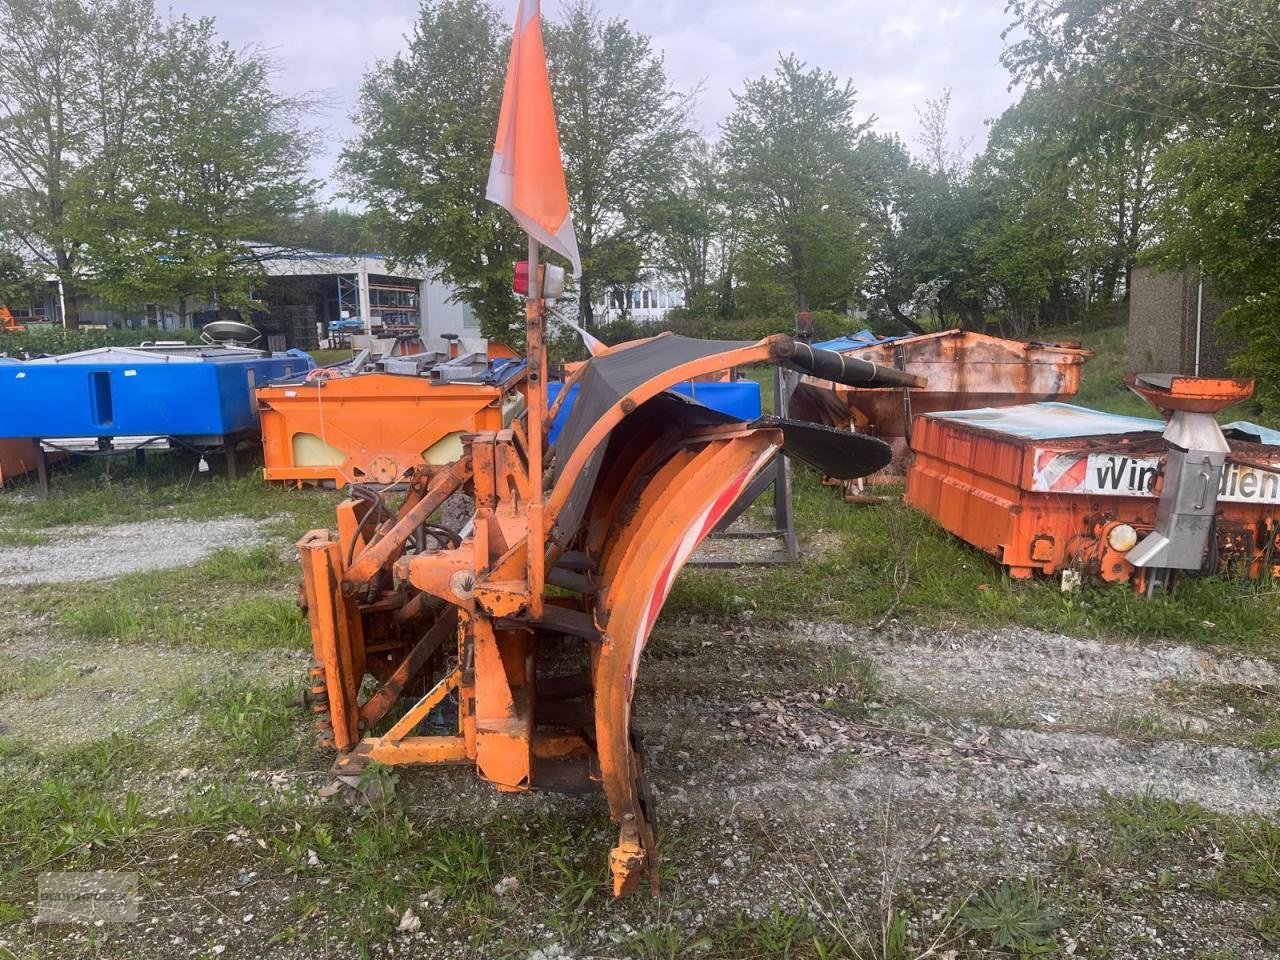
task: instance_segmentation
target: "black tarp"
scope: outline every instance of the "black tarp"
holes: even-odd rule
[[[636,388],[676,366],[732,350],[752,346],[751,342],[701,340],[676,336],[664,336],[589,360],[582,374],[574,404],[554,447],[553,478],[558,482],[567,460],[605,413]],[[878,439],[838,430],[818,424],[765,417],[754,422],[757,426],[783,429],[785,451],[824,473],[844,480],[864,476],[889,464],[891,449]],[[665,391],[632,412],[659,415],[664,422],[670,422],[674,429],[687,431],[740,421],[673,392]],[[597,446],[576,478],[556,525],[558,540],[571,538],[583,518],[593,485],[610,444],[603,442]],[[614,431],[624,428],[625,419]]]

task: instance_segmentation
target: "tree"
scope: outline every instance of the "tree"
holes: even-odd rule
[[[657,239],[655,260],[657,267],[680,280],[686,308],[697,314],[714,311],[724,277],[730,272],[736,243],[734,218],[731,213],[722,152],[700,138],[693,138],[684,155],[680,179],[670,195],[654,204],[653,224]]]
[[[900,158],[893,169],[897,227],[893,245],[899,271],[893,291],[899,298],[906,291],[913,310],[909,328],[920,329],[927,313],[935,327],[957,326],[985,327],[988,302],[987,281],[977,266],[975,226],[980,210],[965,152],[968,143],[953,144],[949,131],[950,94],[945,90],[941,97],[929,100],[919,109],[921,156],[904,165]],[[900,323],[907,312],[899,310]]]
[[[348,254],[383,252],[384,242],[374,227],[368,214],[347,209],[315,206],[307,209],[281,224],[278,231],[263,238],[279,245],[329,253]]]
[[[855,92],[852,85],[819,68],[809,69],[793,56],[782,56],[773,75],[748,81],[741,93],[734,93],[735,109],[722,126],[728,175],[736,191],[744,232],[742,276],[746,283],[776,283],[788,292],[798,312],[816,308],[842,308],[861,285],[865,270],[869,234],[861,214],[863,204],[857,190],[856,147],[870,125],[854,120]]]
[[[593,302],[603,289],[633,279],[652,252],[661,205],[674,193],[680,176],[680,159],[691,136],[686,121],[691,98],[674,92],[667,78],[662,56],[654,51],[647,36],[633,32],[623,19],[604,20],[589,0],[573,0],[563,11],[561,21],[546,25],[546,47],[568,189],[583,270],[578,286],[579,321],[590,330],[594,325]]]
[[[1280,344],[1275,335],[1275,316],[1280,297],[1280,236],[1276,212],[1280,205],[1280,134],[1274,121],[1280,90],[1280,10],[1272,0],[1067,0],[1016,0],[1009,6],[1024,37],[1005,54],[1015,78],[1043,88],[1055,84],[1071,92],[1086,134],[1104,124],[1112,134],[1099,142],[1105,165],[1129,171],[1112,189],[1095,191],[1102,217],[1110,220],[1116,248],[1129,265],[1135,253],[1169,269],[1199,269],[1233,305],[1222,316],[1245,344],[1236,362],[1241,371],[1259,376],[1259,399],[1280,410]],[[1106,294],[1107,276],[1101,274],[1101,293]],[[1108,182],[1106,166],[1096,180]]]
[[[1036,92],[1009,109],[993,124],[986,149],[974,164],[971,185],[977,197],[975,267],[984,276],[1002,333],[1025,338],[1036,323],[1051,320],[1051,301],[1059,301],[1055,320],[1067,319],[1081,257],[1082,205],[1073,193],[1070,159],[1065,143],[1038,108],[1047,106],[1051,116],[1054,108],[1045,94]]]
[[[1090,279],[1098,300],[1110,301],[1123,286],[1126,296],[1132,268],[1152,233],[1152,219],[1157,190],[1154,175],[1154,158],[1174,129],[1173,117],[1150,99],[1166,78],[1169,69],[1142,38],[1134,20],[1179,15],[1178,8],[1199,0],[1069,0],[1065,3],[1040,0],[1014,0],[1008,6],[1023,37],[1007,48],[1002,58],[1016,81],[1028,84],[1028,96],[1040,90],[1050,95],[1039,105],[1055,134],[1070,144],[1075,192],[1086,202],[1084,208],[1096,219],[1091,231],[1109,244]]]
[[[946,87],[939,97],[927,99],[922,107],[916,107],[916,113],[920,128],[919,140],[923,153],[923,167],[931,173],[948,181],[957,182],[963,180],[968,168],[966,153],[972,138],[953,143],[950,136],[951,89]]]
[[[860,143],[857,150],[858,178],[865,201],[864,210],[871,238],[865,290],[868,306],[886,311],[894,321],[913,334],[925,332],[916,318],[904,312],[903,306],[909,302],[919,281],[915,267],[909,256],[904,226],[913,194],[912,186],[917,171],[899,138],[868,134]]]
[[[107,192],[87,185],[78,205],[77,231],[86,239],[84,265],[93,277],[93,291],[106,302],[123,307],[176,297],[184,319],[191,300],[206,300],[224,308],[252,306],[252,288],[262,277],[261,262],[277,254],[277,248],[261,241],[307,205],[317,183],[305,174],[309,153],[301,119],[307,103],[275,94],[270,85],[271,64],[259,50],[237,51],[217,36],[213,20],[181,18],[169,24],[153,42],[144,73],[145,90],[137,118],[140,135],[123,149],[117,162],[118,186]]]
[[[17,253],[0,246],[0,306],[11,306],[24,305],[44,299],[45,281]]]
[[[385,241],[387,254],[402,262],[424,262],[455,289],[455,298],[473,309],[485,336],[515,344],[522,334],[518,305],[511,289],[512,263],[525,257],[522,235],[508,214],[484,198],[506,68],[510,34],[496,10],[484,0],[424,0],[406,52],[379,64],[365,76],[354,116],[361,133],[344,147],[339,169],[350,198],[367,206],[375,230]]]
[[[141,58],[157,27],[151,0],[101,0],[90,5],[79,0],[0,0],[0,219],[25,253],[57,276],[65,287],[66,326],[78,326],[75,295],[84,275],[80,262],[82,242],[75,234],[76,207],[88,191],[76,188],[90,183],[106,194],[119,182],[118,158],[125,145],[134,143],[137,133],[136,114],[142,82]]]

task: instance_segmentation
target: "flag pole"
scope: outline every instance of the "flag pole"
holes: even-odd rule
[[[544,425],[546,410],[546,378],[547,366],[544,338],[545,301],[543,297],[543,284],[539,264],[539,242],[530,234],[528,240],[529,287],[526,304],[526,355],[528,367],[527,435],[530,490],[529,498],[527,551],[528,555],[528,580],[530,600],[529,616],[536,619],[542,615],[546,557],[543,489]]]

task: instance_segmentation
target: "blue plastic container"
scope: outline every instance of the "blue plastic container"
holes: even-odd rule
[[[314,368],[312,357],[294,349],[285,354],[270,354],[244,348],[222,347],[167,346],[138,348],[109,347],[0,366],[0,438],[29,437],[44,439],[91,437],[218,437],[258,431],[258,416],[255,393],[258,386]]]
[[[761,387],[754,380],[740,379],[735,381],[719,382],[696,381],[679,383],[671,390],[717,411],[733,416],[745,422],[753,421],[762,415]],[[579,387],[576,383],[570,390],[565,402],[557,413],[549,435],[549,442],[554,443],[569,415]],[[555,402],[564,385],[560,381],[548,382],[548,406]]]

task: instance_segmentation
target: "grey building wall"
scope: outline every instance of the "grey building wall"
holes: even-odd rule
[[[455,334],[460,337],[473,338],[480,336],[479,321],[465,304],[449,300],[453,290],[433,276],[422,281],[421,289],[422,331],[423,338],[429,344],[446,333]]]
[[[1149,266],[1134,268],[1131,288],[1127,368],[1130,373],[1157,372],[1191,375],[1196,372],[1196,349],[1199,277],[1194,271],[1160,272]],[[1230,340],[1220,328],[1217,321],[1229,304],[1213,292],[1207,280],[1203,292],[1203,306],[1199,313],[1200,357],[1199,373],[1203,376],[1229,376],[1228,361],[1235,349]]]

